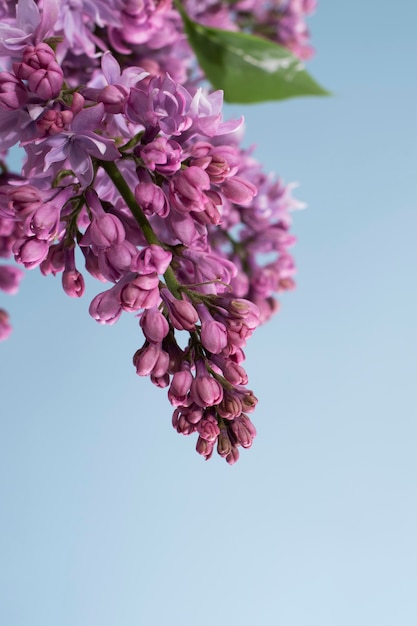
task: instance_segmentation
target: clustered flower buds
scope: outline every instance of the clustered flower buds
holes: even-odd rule
[[[76,265],[76,247],[85,258],[85,271],[109,286],[93,298],[89,308],[90,315],[101,324],[114,324],[125,311],[137,314],[143,339],[132,359],[138,376],[149,376],[156,386],[166,388],[173,411],[172,425],[181,434],[197,433],[197,452],[208,460],[215,449],[230,465],[238,459],[239,447],[250,448],[256,431],[249,417],[257,403],[243,367],[245,344],[255,329],[278,309],[274,294],[293,288],[294,263],[288,251],[295,239],[289,234],[290,210],[297,207],[290,188],[264,174],[250,151],[240,148],[241,121],[224,122],[222,116],[222,93],[197,87],[193,55],[184,36],[182,22],[171,1],[134,3],[126,0],[79,1],[75,10],[70,0],[20,0],[16,3],[2,3],[0,31],[0,143],[3,157],[15,143],[24,148],[26,155],[20,175],[10,173],[4,165],[0,177],[0,257],[11,257],[26,269],[40,268],[42,274],[61,275],[63,290],[73,298],[84,294],[83,270]],[[250,13],[261,34],[281,42],[303,58],[309,54],[304,16],[314,8],[314,0],[277,1],[273,9],[258,0],[219,3],[186,1],[185,6],[191,17],[221,28],[234,28]],[[15,294],[23,271],[14,265],[0,265],[0,290]],[[0,308],[0,339],[7,338],[11,329],[7,313]]]

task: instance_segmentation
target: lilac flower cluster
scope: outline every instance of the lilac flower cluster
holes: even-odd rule
[[[0,53],[3,69],[0,73],[0,143],[3,155],[18,142],[27,153],[21,174],[11,174],[3,164],[0,180],[0,257],[11,257],[27,270],[39,267],[42,274],[61,275],[63,289],[71,298],[84,295],[84,279],[76,261],[76,249],[81,250],[87,272],[99,281],[112,284],[93,298],[88,312],[101,324],[114,324],[125,311],[137,314],[144,341],[132,358],[137,374],[168,390],[168,398],[174,408],[173,425],[180,434],[198,433],[197,451],[208,460],[214,449],[231,464],[238,460],[238,447],[250,448],[256,431],[249,417],[257,402],[243,368],[244,348],[254,329],[278,308],[274,294],[293,287],[294,262],[288,251],[291,244],[289,211],[297,206],[289,188],[265,175],[251,153],[240,148],[241,121],[222,121],[222,92],[207,92],[190,81],[192,59],[183,34],[179,15],[169,2],[121,0],[95,1],[20,0],[15,4],[3,2],[0,6]],[[0,289],[15,294],[23,270],[4,264],[0,268]],[[11,333],[7,313],[0,308],[0,340]],[[312,3],[289,2],[301,11],[312,7]],[[166,52],[176,44],[179,53],[174,58]]]

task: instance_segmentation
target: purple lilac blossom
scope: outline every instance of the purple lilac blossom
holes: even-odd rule
[[[264,174],[251,152],[241,148],[242,120],[223,121],[223,93],[198,86],[204,75],[199,72],[183,32],[181,17],[170,0],[137,2],[130,0],[64,0],[19,0],[14,7],[4,4],[0,19],[0,139],[4,157],[10,147],[19,143],[27,153],[21,174],[11,174],[4,167],[0,176],[0,256],[28,269],[39,267],[42,274],[60,275],[64,291],[72,298],[84,295],[84,271],[106,285],[91,301],[89,313],[99,324],[114,324],[125,312],[137,315],[142,343],[132,358],[138,376],[149,376],[154,385],[166,389],[173,408],[172,424],[183,435],[197,434],[196,451],[208,460],[215,449],[231,465],[239,459],[239,448],[251,447],[256,431],[249,417],[257,403],[243,366],[245,344],[259,324],[267,320],[278,308],[276,294],[294,287],[290,211],[300,207],[291,197],[291,187]],[[278,41],[303,59],[311,53],[305,19],[315,8],[314,0],[211,2],[186,2],[188,12],[201,23],[237,30],[251,14],[250,30]],[[0,289],[10,294],[16,293],[23,272],[18,266],[0,265]],[[11,331],[8,314],[0,308],[0,339],[6,339]],[[80,248],[86,267],[77,267],[75,251]]]

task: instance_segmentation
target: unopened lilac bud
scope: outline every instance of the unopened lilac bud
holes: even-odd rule
[[[136,369],[137,374],[141,376],[146,376],[151,374],[156,377],[162,377],[167,373],[169,362],[168,354],[162,349],[160,345],[154,344],[145,345],[145,346],[136,352],[133,358],[133,363]]]
[[[166,388],[170,383],[170,377],[168,373],[163,374],[165,375],[160,376],[156,376],[152,374],[151,374],[150,378],[152,383],[153,384],[159,388]]]
[[[138,146],[137,153],[140,157],[148,169],[152,171],[156,170],[165,175],[172,175],[181,168],[182,148],[175,140],[168,139],[164,137],[157,137],[156,139],[144,145]]]
[[[52,136],[60,133],[64,130],[68,128],[72,121],[73,117],[72,111],[68,110],[61,110],[52,108],[46,111],[38,121],[37,119],[36,126],[40,133],[48,136]]]
[[[199,212],[204,210],[207,198],[203,191],[210,189],[210,180],[205,170],[195,166],[191,166],[186,169],[178,171],[171,180],[169,185],[170,191],[170,199],[179,213],[188,213],[191,211]]]
[[[207,441],[214,443],[220,433],[220,430],[217,421],[214,416],[208,414],[203,417],[197,424],[197,430],[200,436]]]
[[[130,312],[136,311],[142,308],[151,308],[157,305],[160,300],[159,287],[159,278],[155,272],[152,274],[138,275],[135,279],[129,282],[121,289],[120,296],[120,302],[123,309]]]
[[[65,293],[71,297],[81,297],[84,293],[85,289],[85,285],[84,280],[82,274],[78,270],[74,269],[75,270],[65,270],[62,275],[62,285]]]
[[[203,408],[213,406],[219,404],[223,397],[223,388],[219,382],[208,373],[203,362],[199,361],[197,364],[197,375],[194,379],[191,386],[191,396],[194,402],[199,406]]]
[[[230,452],[226,457],[226,460],[229,465],[234,465],[232,464],[236,463],[239,458],[239,451],[237,447],[232,447],[232,448]]]
[[[0,109],[9,110],[7,111],[17,110],[26,104],[28,97],[26,88],[22,81],[9,72],[5,71],[0,72]]]
[[[182,412],[182,409],[175,409],[172,418],[172,424],[179,434],[188,435],[192,434],[196,430],[196,426],[187,420],[187,415]]]
[[[97,295],[92,301],[89,308],[89,313],[95,320],[101,324],[114,324],[119,318],[122,312],[121,306],[117,296],[117,293],[113,288]]]
[[[154,272],[158,274],[164,274],[168,267],[172,259],[172,253],[155,244],[151,244],[140,251],[132,266],[132,270],[136,271],[140,274],[150,274]]]
[[[220,403],[217,408],[218,414],[225,419],[231,420],[238,416],[242,413],[243,408],[242,403],[239,396],[234,391],[225,390],[223,399]]]
[[[223,368],[223,374],[226,379],[230,382],[235,385],[246,385],[248,381],[248,376],[243,367],[232,361],[228,360]]]
[[[196,446],[196,451],[206,459],[204,460],[208,460],[212,455],[214,447],[214,443],[206,440],[199,436]]]
[[[19,213],[24,212],[25,214],[27,210],[31,210],[37,207],[38,203],[42,202],[42,196],[39,190],[31,185],[22,185],[8,190],[8,198],[13,210]]]
[[[13,68],[17,75],[24,79],[29,79],[28,68],[37,70],[38,69],[45,69],[52,63],[56,62],[55,54],[52,48],[47,44],[42,42],[36,45],[37,46],[28,45],[24,48],[22,56],[22,62],[13,64]]]
[[[222,185],[221,190],[229,200],[237,204],[246,204],[251,201],[257,192],[257,187],[248,181],[236,176],[229,178],[224,181]]]
[[[164,288],[161,291],[161,296],[167,306],[169,314],[169,320],[176,329],[191,331],[195,330],[195,325],[198,320],[198,315],[196,310],[192,304],[185,300],[181,300],[177,299],[170,293],[168,289]]]
[[[233,298],[225,305],[231,315],[237,319],[242,320],[245,326],[252,330],[258,326],[260,315],[258,307],[252,302],[248,300],[240,298]]]
[[[139,183],[135,189],[135,197],[138,203],[141,207],[146,215],[156,214],[163,218],[167,217],[169,213],[169,207],[167,199],[161,187],[152,183]]]
[[[226,457],[230,454],[232,449],[232,445],[230,440],[227,434],[227,431],[224,427],[220,432],[217,443],[217,451],[220,456]]]
[[[48,100],[52,98],[56,98],[59,94],[64,81],[63,71],[57,63],[53,63],[46,69],[39,69],[30,74],[28,81],[29,89],[39,97],[44,100]]]
[[[143,332],[147,340],[154,343],[161,343],[168,333],[169,331],[169,325],[165,317],[155,306],[146,310],[141,317],[140,322]]]
[[[121,244],[126,239],[126,233],[123,224],[115,215],[109,214],[105,214],[100,217],[93,220],[88,230],[92,241],[97,247],[105,249],[113,245]]]
[[[188,393],[190,389],[193,378],[192,374],[187,370],[182,370],[175,373],[172,379],[170,388],[168,392],[168,398],[173,406],[179,406],[183,405],[186,401]]]
[[[19,263],[22,263],[27,269],[31,269],[39,265],[47,256],[49,246],[46,241],[35,238],[17,240],[13,246],[13,251],[15,256],[15,260]]]
[[[253,412],[258,402],[258,400],[251,390],[245,390],[245,393],[243,394],[241,398],[243,411],[250,413]]]
[[[213,354],[218,354],[226,347],[228,339],[227,336],[227,332],[225,326],[219,322],[213,321],[202,322],[201,333],[201,342],[206,349]]]
[[[43,275],[53,274],[54,276],[64,270],[65,264],[65,252],[63,242],[50,246],[47,257],[44,259],[40,265],[40,269]]]
[[[124,109],[124,104],[126,100],[128,93],[121,85],[108,85],[101,90],[100,90],[96,97],[96,101],[104,103],[104,109],[106,113],[115,114],[122,113]]]
[[[238,444],[245,448],[251,447],[256,432],[252,424],[248,418],[243,415],[236,418],[236,419],[231,422],[230,428],[236,438]]]
[[[60,207],[50,203],[46,203],[39,206],[28,219],[26,222],[26,230],[28,235],[34,234],[39,239],[51,241],[56,237],[59,228],[60,216]]]
[[[107,279],[103,275],[99,266],[98,262],[98,258],[96,254],[88,247],[81,247],[81,251],[82,251],[85,258],[85,265],[86,269],[93,277],[102,282],[107,282]]]

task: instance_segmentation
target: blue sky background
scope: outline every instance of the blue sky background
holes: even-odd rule
[[[308,210],[294,214],[298,290],[283,297],[281,314],[254,335],[246,350],[250,384],[260,399],[255,418],[259,437],[233,468],[216,457],[206,464],[194,451],[194,442],[175,433],[170,424],[171,409],[164,392],[136,376],[130,358],[142,340],[135,318],[126,315],[115,327],[100,327],[88,315],[89,297],[101,289],[97,283],[80,302],[66,297],[58,279],[40,277],[38,270],[28,273],[18,296],[1,300],[13,316],[14,334],[0,346],[1,413],[0,426],[0,624],[6,626],[163,626],[255,625],[270,626],[416,626],[417,620],[416,380],[417,376],[417,244],[416,1],[404,0],[399,6],[370,0],[343,2],[323,0],[310,24],[318,56],[308,66],[317,79],[334,93],[334,97],[229,109],[233,114],[246,114],[248,143],[258,143],[257,158],[288,181],[300,181],[297,196],[308,203]]]

